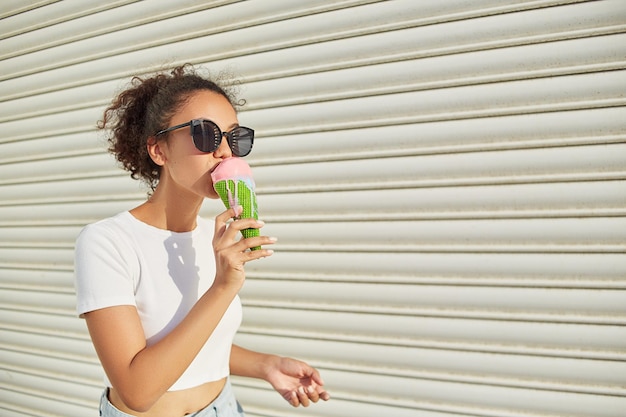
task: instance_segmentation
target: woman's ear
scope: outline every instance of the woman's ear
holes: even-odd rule
[[[163,150],[164,141],[158,141],[153,135],[147,139],[146,146],[148,154],[155,164],[162,166],[165,164],[166,159]]]

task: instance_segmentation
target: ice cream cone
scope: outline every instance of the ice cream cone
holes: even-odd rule
[[[258,219],[257,201],[255,191],[255,184],[248,164],[240,158],[233,157],[223,160],[211,174],[213,180],[214,188],[220,197],[226,208],[231,208],[241,205],[243,209],[238,218],[251,218]],[[260,236],[259,229],[255,228],[249,228],[241,231],[244,238]],[[259,246],[250,249],[255,250],[262,248]]]

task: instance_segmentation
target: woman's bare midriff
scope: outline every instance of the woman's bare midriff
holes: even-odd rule
[[[175,391],[168,391],[162,396],[148,412],[139,413],[127,407],[120,398],[118,392],[113,388],[109,388],[109,400],[111,404],[121,411],[134,416],[143,417],[181,417],[198,411],[209,405],[221,392],[225,385],[226,377],[218,381],[209,382],[202,385],[187,389]]]

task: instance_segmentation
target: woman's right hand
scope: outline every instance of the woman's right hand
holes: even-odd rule
[[[215,231],[213,241],[213,246],[216,264],[216,275],[214,285],[222,285],[239,290],[243,285],[245,278],[244,266],[246,262],[267,257],[273,255],[273,250],[263,249],[251,251],[253,247],[272,244],[276,242],[275,238],[264,236],[239,239],[241,230],[249,228],[261,228],[265,222],[251,218],[233,220],[243,211],[242,207],[238,206],[227,210],[217,216],[215,220]]]

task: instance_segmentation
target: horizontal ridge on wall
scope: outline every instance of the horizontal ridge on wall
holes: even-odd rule
[[[270,194],[366,190],[382,188],[389,189],[445,187],[458,187],[462,186],[576,182],[626,179],[626,145],[605,143],[590,146],[550,147],[520,150],[485,151],[402,156],[387,158],[361,159],[333,161],[318,161],[307,163],[254,166],[257,183],[265,185],[258,188],[259,195]],[[112,158],[105,153],[84,156],[59,158],[0,165],[1,184],[5,187],[6,193],[3,205],[15,204],[21,200],[35,202],[55,201],[56,188],[72,189],[63,198],[91,196],[94,188],[99,190],[99,195],[130,194],[140,193],[143,189],[140,181],[129,182],[126,174],[115,167]],[[49,189],[41,193],[40,183],[49,183]]]
[[[547,416],[560,415],[570,409],[564,404],[576,404],[576,408],[595,416],[613,416],[625,404],[618,396],[608,400],[601,395],[590,393],[553,390],[540,390],[484,384],[471,384],[433,379],[423,379],[405,378],[401,388],[394,391],[393,381],[399,377],[363,374],[323,366],[323,372],[334,380],[344,390],[334,391],[329,387],[334,401],[350,401],[346,410],[333,405],[333,412],[320,414],[329,417],[340,417],[356,412],[361,408],[370,412],[374,408],[381,407],[382,415],[391,407],[394,411],[394,416],[414,416],[416,411],[420,409],[420,416],[429,411],[445,412],[463,416],[524,417],[531,415],[536,416]],[[236,379],[238,394],[244,403],[252,393],[247,390],[269,390],[266,386],[259,382],[242,379]],[[270,407],[273,401],[269,392],[262,395],[254,395],[256,407],[263,405]],[[544,413],[546,404],[550,404],[552,413]],[[486,398],[480,405],[476,404],[476,398]],[[419,400],[412,393],[422,393]],[[382,381],[383,385],[377,388],[376,383]],[[506,404],[513,404],[515,408],[508,408]],[[318,406],[319,410],[325,409],[323,404]],[[311,410],[314,416],[318,415],[315,410]],[[377,395],[367,394],[375,391]],[[349,391],[344,387],[353,387]],[[600,413],[594,412],[602,409]],[[434,414],[440,416],[446,414]]]
[[[531,374],[536,377],[532,380],[539,385],[543,381],[565,381],[594,384],[607,390],[623,389],[620,385],[619,371],[624,365],[611,366],[624,358],[623,352],[612,355],[608,352],[598,352],[593,356],[587,357],[584,351],[554,348],[550,349],[537,346],[486,344],[459,341],[429,340],[408,340],[388,338],[360,338],[354,335],[340,335],[334,338],[332,334],[299,333],[283,329],[246,327],[238,334],[237,341],[245,345],[256,346],[262,351],[274,350],[274,346],[285,346],[279,350],[281,354],[291,356],[306,355],[321,363],[334,363],[334,367],[360,367],[374,373],[384,373],[386,369],[394,373],[407,376],[411,373],[448,373],[450,378],[475,377],[488,377],[500,379],[519,378],[518,384],[524,384]],[[577,371],[582,368],[587,370],[583,379]],[[326,352],[322,346],[331,346]],[[378,358],[373,363],[372,358]]]
[[[584,312],[572,310],[565,310],[560,312],[533,310],[534,311],[509,309],[502,307],[490,310],[469,306],[451,307],[438,305],[422,307],[400,306],[376,306],[356,304],[350,305],[326,304],[328,303],[278,302],[274,300],[260,300],[248,299],[245,304],[247,307],[266,308],[290,311],[298,310],[318,313],[323,312],[354,314],[369,314],[393,317],[396,321],[398,316],[417,317],[448,318],[509,321],[532,323],[561,323],[573,325],[593,325],[622,326],[626,324],[626,316],[618,313],[619,309],[614,307],[597,313],[589,309]],[[553,290],[542,289],[536,292],[549,293],[555,298],[561,295],[568,295],[577,291]],[[601,301],[612,301],[617,300],[623,303],[623,296],[616,290],[613,297],[601,293]],[[584,289],[577,292],[586,294],[591,297],[595,294],[592,290]],[[499,290],[501,294],[508,295],[505,291]],[[598,293],[609,291],[603,290],[597,290]],[[523,292],[517,288],[517,293]],[[357,290],[359,285],[354,285]]]
[[[361,311],[344,311],[315,309],[257,306],[253,300],[245,306],[248,312],[246,323],[241,329],[242,333],[332,341],[339,341],[372,345],[386,345],[484,352],[494,352],[572,358],[623,360],[624,356],[623,323],[595,323],[582,320],[562,321],[553,319],[533,320],[523,316],[493,314],[489,317],[475,317],[463,315],[469,310],[452,311],[446,315],[444,310],[438,314],[434,308],[430,314],[389,314],[377,313],[365,314]],[[306,319],[313,313],[316,318],[315,322]],[[614,378],[622,378],[616,374]]]
[[[307,251],[320,252],[329,251],[376,252],[465,253],[470,252],[493,253],[508,253],[512,252],[531,253],[536,252],[575,253],[581,251],[592,253],[626,252],[626,218],[596,217],[578,218],[484,219],[392,220],[337,222],[314,222],[301,224],[296,231],[290,223],[276,220],[266,225],[267,233],[282,237],[276,247],[288,252]],[[4,226],[0,228],[0,247],[16,249],[73,249],[73,243],[82,225],[68,225],[19,227]],[[381,243],[367,243],[369,236],[383,236],[385,230],[396,229],[393,238],[387,238]],[[335,234],[329,236],[327,232],[331,228],[335,230]]]
[[[626,181],[591,181],[580,183],[571,182],[527,184],[431,188],[344,191],[340,200],[331,192],[317,192],[299,193],[297,201],[293,201],[293,194],[265,194],[259,197],[259,203],[263,208],[263,217],[267,222],[379,221],[383,218],[387,220],[484,219],[515,219],[544,217],[553,218],[576,217],[606,217],[621,216],[625,215],[624,198],[626,191]],[[129,209],[144,200],[140,195],[130,196],[108,196],[90,200],[70,199],[64,202],[22,205],[0,205],[0,226],[80,225]],[[400,200],[416,208],[407,212],[395,203]],[[217,206],[207,207],[203,213],[216,215]],[[582,203],[575,197],[584,192],[590,199]],[[521,193],[526,193],[523,202],[517,198]],[[376,200],[374,207],[366,206]]]

